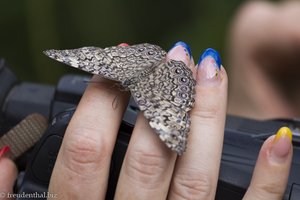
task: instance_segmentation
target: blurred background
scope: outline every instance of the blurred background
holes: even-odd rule
[[[1,1],[0,26],[0,57],[3,57],[21,80],[55,84],[62,74],[69,72],[76,73],[80,72],[50,59],[43,55],[42,51],[48,49],[60,49],[77,48],[85,46],[93,46],[104,47],[116,45],[123,42],[134,44],[147,42],[157,44],[167,50],[178,40],[186,41],[191,47],[196,63],[202,51],[209,47],[217,49],[224,58],[227,34],[231,20],[237,9],[244,1],[240,0],[215,1],[183,0],[164,1],[160,0],[145,1],[139,0],[112,0],[108,1],[94,0],[77,1],[67,0],[29,0],[25,1]]]

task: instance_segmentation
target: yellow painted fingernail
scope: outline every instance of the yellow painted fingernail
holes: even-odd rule
[[[292,143],[292,130],[291,132],[290,128],[286,127],[281,127],[283,128],[280,128],[277,132],[274,140],[275,142],[279,140],[280,138],[287,137],[289,138]]]
[[[286,162],[289,155],[290,155],[292,144],[292,131],[287,127],[281,127],[277,132],[272,145],[270,145],[270,160],[277,163],[281,164]]]

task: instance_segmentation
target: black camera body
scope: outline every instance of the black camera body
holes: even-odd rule
[[[62,77],[59,81],[56,87],[46,85],[30,83],[19,83],[16,77],[8,68],[3,60],[0,60],[0,104],[1,108],[0,119],[0,134],[5,132],[29,114],[36,112],[43,114],[49,118],[49,126],[47,130],[39,141],[29,153],[25,157],[26,162],[26,167],[19,163],[19,168],[22,170],[15,185],[15,193],[24,194],[32,193],[47,194],[49,182],[59,149],[63,139],[66,128],[85,89],[90,76],[67,75]],[[294,135],[293,139],[294,149],[293,161],[287,188],[284,195],[284,200],[293,200],[300,199],[300,136],[299,132],[300,124],[299,120],[279,120],[259,121],[228,115],[226,121],[224,143],[217,191],[216,196],[216,200],[226,199],[237,200],[241,199],[250,183],[253,171],[260,148],[265,139],[274,134],[281,126],[289,126],[293,131]],[[114,150],[111,163],[108,187],[106,199],[113,199],[118,177],[138,112],[138,108],[132,99],[128,106],[121,125],[119,131]]]

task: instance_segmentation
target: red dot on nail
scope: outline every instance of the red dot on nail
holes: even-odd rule
[[[130,46],[126,43],[121,43],[117,46]]]

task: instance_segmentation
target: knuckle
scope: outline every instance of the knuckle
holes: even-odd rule
[[[276,183],[260,183],[262,184],[258,184],[249,187],[249,191],[252,191],[252,193],[257,195],[259,199],[265,199],[267,196],[268,198],[269,199],[281,199],[279,198],[283,196],[284,190],[279,189],[278,184]]]
[[[191,116],[205,120],[209,120],[218,118],[224,111],[225,108],[226,110],[226,104],[222,103],[221,104],[219,100],[216,99],[224,99],[223,95],[222,93],[221,95],[219,90],[212,90],[214,89],[209,90],[206,88],[198,88],[198,91],[195,93],[198,93],[198,97],[196,97],[196,100],[195,105],[191,112]],[[200,94],[202,95],[200,97],[199,93]]]
[[[191,116],[198,118],[202,120],[213,120],[218,118],[221,114],[221,110],[220,106],[216,105],[214,106],[202,106],[198,108],[193,110],[191,114]]]
[[[190,172],[186,172],[182,173],[178,173],[174,178],[172,191],[174,199],[213,199],[214,191],[213,183],[212,178],[207,175],[198,173]]]
[[[103,140],[98,140],[102,142],[97,142],[91,138],[75,133],[63,147],[62,150],[62,154],[64,161],[65,167],[76,173],[82,174],[84,171],[88,171],[101,168],[110,161],[110,151],[107,143]]]
[[[141,187],[148,188],[155,188],[159,187],[159,183],[161,183],[162,174],[163,174],[167,167],[167,159],[163,156],[157,153],[147,152],[142,150],[138,150],[131,153],[128,156],[126,160],[126,164],[127,166],[125,172],[132,180],[135,184],[140,184]]]

